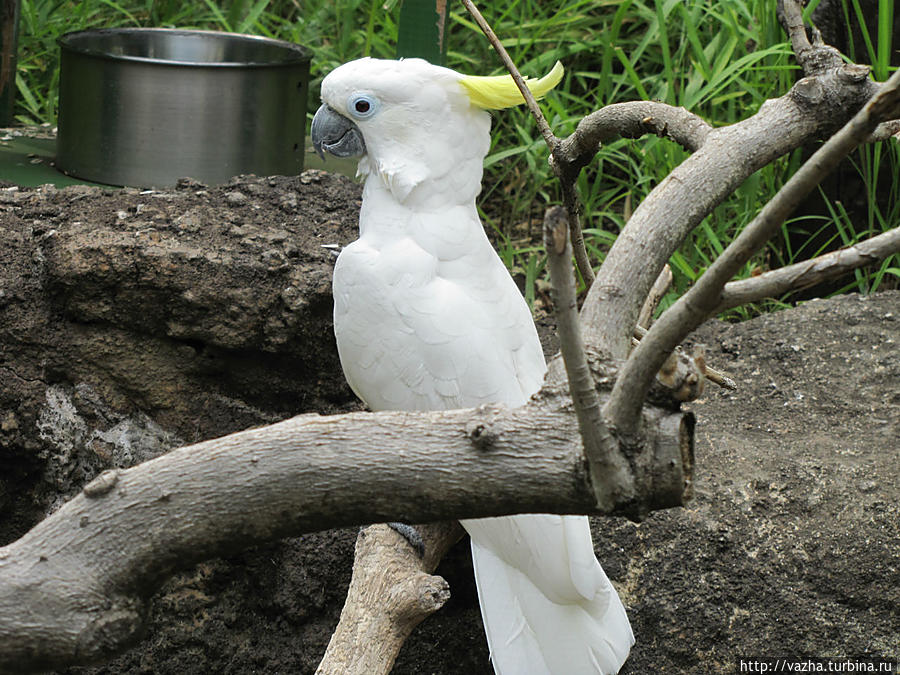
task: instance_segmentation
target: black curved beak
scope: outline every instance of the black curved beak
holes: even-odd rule
[[[362,134],[358,127],[350,120],[338,113],[327,104],[323,104],[318,110],[313,119],[311,127],[311,138],[314,148],[319,156],[325,160],[325,152],[341,158],[360,156],[364,154],[366,149]]]

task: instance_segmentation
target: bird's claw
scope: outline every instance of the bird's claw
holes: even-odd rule
[[[396,522],[390,522],[386,524],[403,537],[417,553],[420,559],[424,557],[425,549],[424,541],[418,531],[412,526],[404,523]]]

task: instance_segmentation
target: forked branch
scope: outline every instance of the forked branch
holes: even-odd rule
[[[356,544],[352,578],[339,623],[329,642],[325,655],[316,671],[317,675],[374,675],[390,671],[403,644],[415,626],[440,608],[451,595],[447,582],[433,572],[450,547],[465,533],[456,520],[419,526],[418,531],[424,543],[423,555],[419,555],[394,530],[383,524],[366,527],[359,532]]]
[[[803,27],[801,9],[797,0],[785,1],[785,23],[798,58],[807,74],[787,96],[766,103],[755,116],[733,126],[714,129],[687,110],[652,102],[635,102],[610,105],[586,117],[570,137],[559,141],[552,134],[514,64],[470,0],[462,0],[484,30],[515,79],[552,150],[551,161],[561,182],[564,201],[571,225],[572,242],[580,246],[580,212],[574,184],[580,170],[590,162],[602,143],[616,137],[635,137],[649,132],[668,137],[695,153],[664,180],[638,208],[611,249],[590,292],[581,317],[586,345],[618,360],[628,357],[638,314],[664,264],[690,231],[751,173],[798,146],[832,130],[870,99],[880,86],[869,80],[867,67],[844,63],[838,52],[817,39],[811,44]],[[637,430],[634,412],[639,409],[653,376],[673,351],[651,342],[634,351],[606,408],[606,422],[627,436]],[[890,113],[871,126],[862,142],[895,134],[899,123]],[[640,372],[640,382],[624,382],[636,372]],[[580,270],[584,264],[576,245],[575,256]],[[789,272],[779,277],[782,282],[790,276]]]
[[[605,410],[607,417],[619,429],[629,433],[635,429],[633,415],[639,410],[655,375],[667,357],[684,338],[711,315],[721,303],[722,290],[749,258],[768,241],[805,196],[855,148],[866,141],[880,123],[900,116],[900,70],[883,85],[879,91],[840,131],[829,139],[789,180],[707,270],[694,286],[664,313],[644,337],[622,369]]]

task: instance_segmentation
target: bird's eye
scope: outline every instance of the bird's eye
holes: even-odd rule
[[[365,119],[371,117],[375,112],[377,107],[377,103],[376,99],[369,95],[357,95],[352,95],[348,103],[348,109],[351,115],[358,119]]]

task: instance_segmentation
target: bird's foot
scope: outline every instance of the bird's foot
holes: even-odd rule
[[[404,523],[396,522],[390,522],[386,524],[403,537],[417,553],[420,558],[424,557],[425,548],[424,541],[418,531],[412,526]]]
[[[336,258],[340,255],[342,248],[339,244],[324,244],[320,247],[327,250],[332,255]]]

